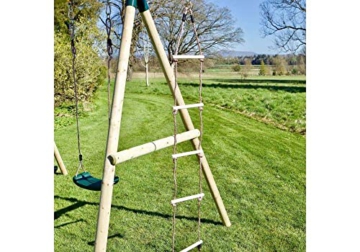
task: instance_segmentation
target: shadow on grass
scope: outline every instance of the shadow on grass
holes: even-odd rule
[[[61,215],[69,211],[71,211],[79,207],[81,207],[85,205],[93,205],[98,207],[99,203],[81,201],[75,198],[70,198],[58,196],[54,196],[55,199],[59,199],[66,200],[71,202],[75,202],[74,204],[68,207],[62,209],[55,212],[55,219],[59,218]],[[144,214],[146,215],[159,217],[168,219],[173,217],[172,215],[149,211],[143,210],[134,209],[123,206],[112,205],[111,207],[116,209],[121,210],[132,212],[138,214]],[[217,225],[223,225],[221,222],[207,219],[201,219],[202,224],[203,223],[207,223]],[[197,222],[198,218],[197,217],[177,216],[177,219],[183,219]]]
[[[61,224],[57,226],[54,226],[54,228],[58,228],[68,225],[73,224],[78,222],[82,222],[86,220],[82,219],[79,219],[79,220],[74,221]]]
[[[108,236],[107,240],[108,239],[117,238],[118,237],[119,238],[123,238],[124,236],[118,233],[113,235]],[[86,243],[91,246],[94,246],[95,245],[95,241],[91,241],[91,242]]]
[[[208,84],[204,83],[202,87],[217,88],[223,88],[244,89],[267,89],[273,91],[283,91],[293,93],[301,93],[306,92],[306,87],[293,86],[289,86],[269,85],[261,85],[253,84],[255,85],[249,84],[230,84],[216,83]],[[199,87],[199,83],[180,83],[181,86],[186,86]],[[228,82],[228,80],[225,81]]]
[[[264,83],[283,84],[306,84],[306,80],[279,79],[240,79],[242,78],[234,79],[224,79],[218,78],[220,79],[207,79],[210,81],[220,82],[235,83],[260,83],[264,84]]]
[[[55,220],[61,217],[61,215],[62,215],[70,211],[74,210],[83,206],[87,204],[86,202],[79,201],[74,204],[59,210],[55,211],[54,214],[54,218]],[[56,198],[57,197],[59,196],[55,196],[55,200]]]

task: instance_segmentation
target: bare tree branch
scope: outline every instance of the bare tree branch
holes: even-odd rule
[[[281,50],[287,52],[291,52],[306,51],[306,5],[305,0],[267,0],[260,4],[261,14],[262,18],[261,22],[262,26],[262,33],[264,37],[269,36],[275,36],[275,46]]]
[[[228,8],[221,8],[204,0],[192,0],[193,6],[193,14],[195,21],[198,36],[204,53],[209,52],[222,47],[244,42],[242,29],[233,25],[235,22]],[[184,0],[153,0],[148,2],[150,9],[152,15],[165,49],[170,57],[175,52],[176,40],[180,30],[184,5]],[[122,27],[125,16],[125,4],[126,0],[111,0],[112,39],[114,47],[118,48],[121,38]],[[137,61],[136,54],[141,54],[144,48],[143,44],[146,37],[145,26],[138,11],[137,10],[133,29],[133,33],[129,64],[130,68]],[[185,28],[185,32],[179,48],[179,54],[194,53],[198,53],[198,47],[196,42],[196,38],[188,18]],[[106,23],[104,18],[100,18],[100,21],[104,27]],[[102,0],[105,7],[107,0]]]
[[[244,42],[243,36],[243,32],[241,28],[234,27],[235,22],[228,8],[221,8],[211,3],[208,3],[204,0],[193,0],[193,14],[195,21],[197,33],[204,53],[208,52],[231,45]],[[182,13],[184,7],[181,0],[174,0],[166,3],[159,11],[162,10],[162,17],[156,21],[159,32],[168,51],[169,57],[175,52],[176,39],[178,35],[182,20]],[[194,53],[198,53],[198,48],[196,42],[196,38],[191,26],[189,18],[185,26],[183,37],[180,41],[179,54]]]

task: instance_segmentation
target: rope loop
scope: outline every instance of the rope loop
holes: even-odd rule
[[[107,17],[108,16],[112,15],[111,14],[111,6],[110,1],[107,1],[106,7],[105,8]]]
[[[108,36],[109,36],[111,32],[111,28],[112,24],[110,17],[109,17],[107,18],[106,19],[105,24],[106,28],[106,32]]]

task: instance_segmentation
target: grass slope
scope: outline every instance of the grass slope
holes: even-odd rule
[[[205,181],[204,186],[205,197],[202,203],[202,238],[204,242],[202,251],[305,251],[305,138],[299,134],[290,133],[233,112],[205,105],[204,116],[204,132],[203,147],[232,224],[230,228],[223,226]],[[116,173],[120,178],[120,182],[114,187],[108,244],[108,251],[171,251],[172,223],[172,208],[170,204],[173,192],[172,162],[171,157],[172,147],[124,163],[116,167]],[[77,156],[76,124],[56,128],[55,139],[70,176],[54,175],[55,219],[55,251],[92,251],[95,237],[98,208],[100,193],[83,190],[72,184],[72,178],[78,165]],[[173,127],[171,108],[173,100],[171,96],[147,92],[143,94],[134,92],[130,82],[125,98],[119,149],[126,149],[150,141],[172,135]],[[81,147],[84,158],[84,166],[95,176],[101,179],[107,133],[107,113],[106,96],[103,92],[96,102],[93,110],[80,120]],[[176,249],[181,250],[197,240],[197,208],[195,201],[179,205],[178,209]],[[197,193],[197,162],[192,156],[178,160],[178,197],[190,195]],[[179,147],[179,151],[191,150],[191,143],[182,143]],[[196,110],[190,110],[194,124],[199,125]],[[179,131],[183,131],[183,127],[179,124]]]
[[[306,81],[304,76],[253,76],[250,78],[242,79],[237,75],[233,73],[228,73],[227,75],[206,73],[203,77],[203,90],[204,102],[209,105],[237,112],[260,121],[270,124],[282,129],[302,134],[306,134]],[[179,80],[179,84],[185,98],[195,102],[198,100],[198,74],[181,74]],[[169,89],[164,78],[151,78],[151,87],[146,89],[139,85],[139,80],[134,81],[129,89],[131,92],[138,93],[161,94],[168,94]]]

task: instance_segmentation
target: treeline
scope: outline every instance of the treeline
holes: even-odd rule
[[[301,54],[297,55],[293,54],[281,55],[273,55],[259,54],[259,55],[236,57],[224,57],[218,56],[214,57],[216,64],[231,65],[234,71],[242,73],[245,77],[250,74],[251,69],[254,69],[254,65],[259,70],[257,75],[306,75],[306,55]]]
[[[262,54],[260,55],[237,57],[223,57],[219,55],[212,55],[207,56],[204,62],[204,68],[205,73],[208,69],[215,68],[225,68],[237,72],[245,78],[251,75],[306,75],[306,55],[268,55]],[[161,68],[157,58],[155,55],[149,55],[149,70],[154,72],[161,71]],[[181,62],[181,67],[178,71],[193,71],[198,67],[198,62],[190,61],[185,62]],[[145,65],[143,57],[140,56],[135,58],[133,69],[135,71],[145,71]],[[114,73],[116,70],[116,61],[114,61],[112,67]]]
[[[305,55],[301,54],[297,55],[293,54],[281,55],[272,55],[261,54],[250,57],[240,57],[238,62],[242,65],[244,65],[246,59],[250,59],[252,65],[261,65],[261,60],[266,65],[276,65],[279,60],[279,59],[284,61],[287,65],[296,65],[305,63],[306,57]]]

